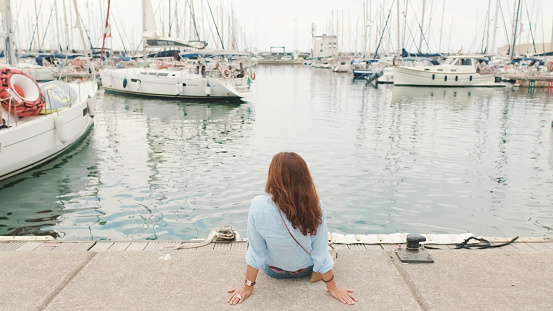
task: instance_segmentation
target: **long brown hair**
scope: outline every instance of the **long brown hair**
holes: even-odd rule
[[[319,203],[319,198],[316,191],[312,177],[306,163],[302,157],[293,152],[283,152],[275,154],[270,165],[268,174],[268,178],[265,190],[291,223],[293,228],[300,230],[303,235],[316,235],[318,226],[322,223],[322,213]]]

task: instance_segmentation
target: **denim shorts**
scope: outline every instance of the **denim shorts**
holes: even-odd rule
[[[265,263],[262,267],[266,274],[273,278],[281,279],[296,278],[308,276],[310,276],[313,270],[313,266],[310,266],[306,268],[306,270],[299,273],[297,273],[286,271],[282,271],[282,273],[279,273],[274,271],[267,266]]]

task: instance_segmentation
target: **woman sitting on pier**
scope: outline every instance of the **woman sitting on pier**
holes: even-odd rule
[[[310,276],[313,271],[321,273],[328,290],[333,297],[346,304],[354,304],[356,298],[352,295],[352,290],[336,286],[333,271],[334,261],[328,251],[328,231],[325,218],[326,214],[325,207],[319,200],[313,181],[306,163],[299,155],[293,152],[281,152],[274,156],[270,165],[265,191],[271,196],[257,196],[251,203],[248,219],[247,232],[249,247],[246,255],[247,271],[244,285],[228,290],[231,295],[228,301],[231,305],[241,303],[251,295],[254,287],[259,269],[263,269],[271,277],[280,279]]]

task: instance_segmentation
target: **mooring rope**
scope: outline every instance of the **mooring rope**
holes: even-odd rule
[[[204,241],[197,243],[184,243],[180,245],[167,245],[160,248],[160,250],[175,250],[195,248],[207,245],[213,241],[226,241],[230,242],[230,241],[239,239],[240,237],[238,233],[234,227],[227,225],[221,225],[216,227],[210,232],[208,236]]]
[[[489,241],[483,238],[470,237],[463,242],[457,245],[456,249],[468,248],[467,249],[473,248],[482,249],[492,248],[496,248],[508,245],[512,243],[517,240],[520,236],[517,236],[508,242],[501,244],[492,245]],[[479,244],[469,244],[467,243],[472,239],[476,240],[480,242]],[[481,243],[486,243],[484,244],[480,244]]]
[[[508,245],[512,243],[517,240],[520,236],[516,236],[516,237],[506,243],[493,245],[487,240],[483,238],[470,237],[465,240],[461,243],[456,245],[455,249],[469,249],[474,248],[479,249],[496,248]],[[422,246],[426,249],[437,250],[446,250],[446,248],[441,248],[435,247],[425,244]],[[480,242],[481,243],[475,244],[467,244],[472,240],[476,240]]]

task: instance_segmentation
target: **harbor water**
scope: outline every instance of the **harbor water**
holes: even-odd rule
[[[553,236],[553,168],[552,95],[546,91],[511,88],[418,88],[368,84],[365,80],[353,81],[351,74],[298,66],[258,66],[255,83],[256,95],[243,101],[226,102],[203,100],[182,101],[103,94],[98,101],[94,127],[86,139],[70,151],[43,166],[0,182],[0,235],[50,235],[62,240],[164,240],[205,238],[211,229],[220,224],[233,225],[244,237],[250,200],[263,193],[269,164],[273,155],[281,151],[296,151],[308,162],[321,199],[326,206],[329,231],[343,234],[410,233],[471,233],[484,236]]]

